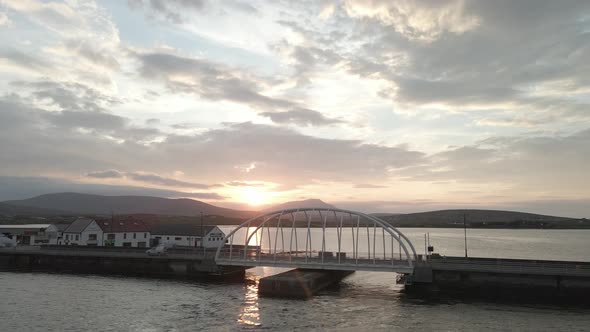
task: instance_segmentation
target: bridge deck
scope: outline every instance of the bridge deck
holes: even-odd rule
[[[261,266],[292,268],[301,268],[325,270],[360,271],[393,272],[413,274],[413,267],[409,266],[408,261],[404,259],[402,260],[391,259],[345,258],[313,256],[302,256],[265,254],[245,256],[239,253],[233,253],[231,257],[226,254],[221,256],[216,259],[217,265],[246,266],[252,267]]]
[[[466,259],[461,257],[430,258],[426,261],[413,261],[413,266],[409,266],[407,260],[367,258],[345,258],[313,256],[296,256],[285,254],[274,255],[270,254],[246,255],[235,252],[230,258],[227,253],[217,258],[216,262],[220,265],[245,266],[251,267],[262,266],[293,268],[303,268],[327,270],[369,271],[390,272],[413,274],[416,266],[429,268],[435,271],[456,271],[513,274],[562,276],[590,277],[590,262],[553,261],[537,260],[478,258],[470,258]]]

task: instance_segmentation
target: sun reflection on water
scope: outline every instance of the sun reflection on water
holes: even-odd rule
[[[241,324],[249,326],[259,326],[262,324],[260,322],[259,305],[258,288],[260,276],[248,275],[247,274],[245,282],[245,296],[243,304],[238,321]]]

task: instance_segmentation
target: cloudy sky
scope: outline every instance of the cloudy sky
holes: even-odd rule
[[[590,218],[590,1],[391,1],[387,0],[295,1],[132,0],[78,1],[0,0],[0,199],[20,198],[55,191],[77,191],[114,194],[146,194],[170,197],[190,197],[221,206],[252,209],[265,204],[316,197],[342,207],[368,211],[404,212],[448,208],[502,208]]]

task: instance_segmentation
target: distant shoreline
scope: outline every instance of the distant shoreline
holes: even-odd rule
[[[499,226],[495,227],[485,226],[486,227],[479,226],[467,225],[466,229],[500,229],[523,230],[533,230],[537,229],[542,230],[569,230],[590,229],[590,225],[585,225],[577,227],[570,226],[562,227],[553,227],[555,226],[547,227],[543,226],[535,227],[513,227]],[[457,229],[464,229],[463,225],[458,225],[454,226],[448,225],[402,225],[393,225],[394,227],[403,228],[434,228]]]

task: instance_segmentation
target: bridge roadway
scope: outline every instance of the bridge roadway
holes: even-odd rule
[[[341,257],[324,255],[319,254],[311,255],[282,253],[272,254],[261,253],[255,250],[250,251],[245,256],[243,251],[239,252],[235,251],[230,254],[228,251],[222,252],[216,259],[217,265],[230,266],[234,266],[255,267],[260,266],[290,268],[299,268],[325,270],[346,271],[363,271],[386,272],[394,272],[406,274],[412,274],[414,270],[413,267],[408,265],[407,259],[390,259]]]
[[[415,269],[429,269],[436,271],[476,272],[489,273],[563,276],[590,277],[590,262],[555,261],[515,259],[481,258],[446,257],[428,257],[427,261],[421,260],[413,261],[414,266],[409,267],[405,259],[400,260],[382,259],[352,258],[322,257],[318,255],[309,257],[288,255],[288,254],[277,255],[269,254],[251,255],[245,260],[243,253],[232,253],[231,260],[228,254],[218,257],[216,261],[217,265],[224,265],[252,267],[261,266],[326,270],[359,271],[392,272],[407,274],[414,274]]]

